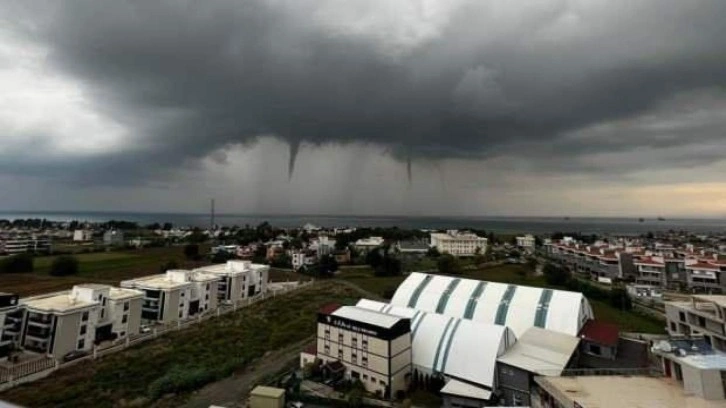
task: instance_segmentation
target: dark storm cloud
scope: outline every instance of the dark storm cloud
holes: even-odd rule
[[[723,0],[614,2],[496,2],[464,1],[440,10],[446,18],[401,15],[399,21],[363,7],[367,2],[351,1],[352,15],[339,12],[340,3],[319,1],[93,1],[41,2],[12,7],[16,30],[48,47],[50,64],[84,83],[98,108],[131,129],[133,149],[68,163],[61,159],[35,171],[63,168],[81,180],[133,182],[160,175],[232,144],[253,142],[259,135],[275,135],[291,144],[290,172],[300,143],[316,144],[357,142],[383,145],[403,161],[413,158],[485,158],[518,151],[546,163],[548,158],[623,151],[659,143],[683,147],[722,136],[717,126],[694,137],[664,136],[657,132],[610,133],[604,140],[578,133],[601,122],[624,120],[644,113],[662,101],[684,92],[726,85],[726,4]],[[573,160],[561,165],[563,170],[588,164]],[[359,20],[384,21],[359,28]],[[5,172],[19,166],[6,161]]]

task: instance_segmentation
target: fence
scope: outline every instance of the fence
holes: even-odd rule
[[[564,371],[540,372],[539,375],[571,377],[576,376],[640,376],[659,377],[663,376],[663,372],[653,367],[649,367],[647,368],[603,368],[593,369],[587,368],[565,369]]]
[[[0,366],[0,392],[20,384],[40,379],[61,368],[73,366],[82,362],[101,358],[105,356],[153,339],[168,332],[181,330],[201,322],[230,313],[271,298],[313,285],[315,281],[308,281],[295,284],[281,284],[264,294],[249,298],[239,300],[230,305],[220,305],[214,313],[199,315],[195,318],[156,327],[150,332],[126,338],[121,342],[102,348],[94,347],[91,355],[62,363],[51,358],[43,357],[35,360],[14,364],[10,366]]]

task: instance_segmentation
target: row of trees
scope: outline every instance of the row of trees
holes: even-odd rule
[[[29,252],[17,255],[9,256],[0,260],[0,273],[30,273],[34,271],[34,258]],[[76,274],[79,269],[79,263],[76,257],[69,255],[62,255],[54,258],[48,273],[53,276],[64,276]]]

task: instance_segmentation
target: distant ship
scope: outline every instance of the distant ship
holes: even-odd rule
[[[563,218],[565,219],[563,220],[569,221],[570,219],[571,218],[567,216]]]
[[[658,219],[656,220],[661,221],[665,221],[666,219],[664,217],[660,216],[656,218]]]
[[[644,218],[639,218],[639,222],[642,222],[640,223],[644,222]]]

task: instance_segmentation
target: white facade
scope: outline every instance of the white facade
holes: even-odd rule
[[[89,230],[82,229],[80,230],[75,230],[73,234],[73,241],[76,242],[91,241],[93,238],[93,231]]]
[[[528,235],[516,237],[517,245],[519,247],[529,250],[534,250],[535,248],[535,237],[529,234]]]
[[[297,271],[300,267],[305,266],[309,266],[315,264],[316,260],[315,252],[301,251],[294,251],[291,255],[291,262],[293,270]]]
[[[257,296],[267,292],[267,286],[269,278],[269,266],[261,264],[254,264],[249,261],[241,260],[232,260],[224,264],[219,264],[202,267],[194,270],[216,276],[218,280],[218,300],[225,302],[232,302]]]
[[[371,250],[379,247],[383,245],[385,241],[382,237],[372,236],[374,237],[365,238],[357,240],[354,244],[355,248],[360,251],[367,252]]]
[[[432,247],[436,247],[440,253],[448,253],[455,256],[472,256],[478,253],[482,253],[486,252],[487,243],[487,239],[471,233],[460,232],[456,230],[449,230],[445,233],[431,233],[430,238]]]
[[[332,254],[335,250],[336,240],[331,238],[327,236],[321,236],[314,240],[311,244],[310,249],[315,250],[319,256],[323,256]]]
[[[99,341],[123,338],[129,335],[138,333],[140,324],[141,303],[143,296],[143,292],[132,289],[123,289],[101,284],[81,284],[73,287],[70,296],[82,301],[99,303],[97,318],[93,328]]]

